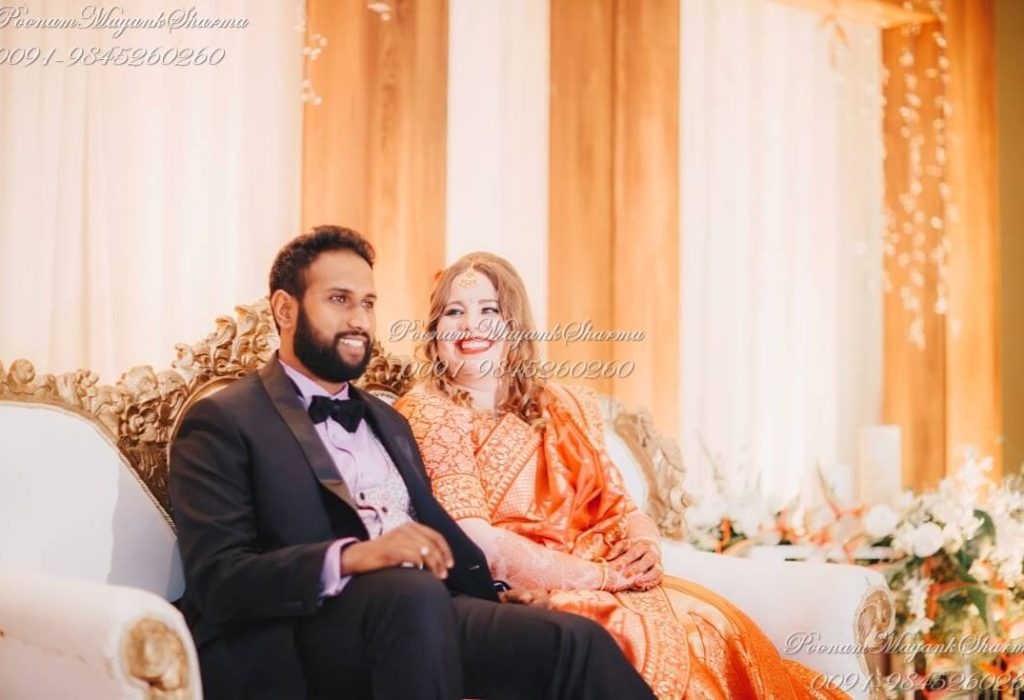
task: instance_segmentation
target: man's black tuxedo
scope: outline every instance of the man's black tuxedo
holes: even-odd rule
[[[445,537],[456,561],[444,585],[427,571],[391,568],[354,576],[340,595],[320,602],[322,568],[330,542],[343,537],[367,538],[366,529],[294,386],[275,356],[263,369],[196,403],[184,418],[171,449],[170,492],[187,581],[182,607],[198,647],[205,696],[210,700],[301,700],[305,698],[455,698],[464,693],[493,700],[650,699],[654,696],[602,627],[580,616],[526,606],[499,603],[484,555],[434,499],[413,435],[404,418],[379,399],[351,387],[349,397],[366,403],[366,418],[403,477],[417,520]]]
[[[367,533],[350,497],[302,404],[300,396],[275,356],[263,369],[198,402],[186,414],[172,446],[169,485],[187,582],[182,607],[200,649],[225,634],[232,638],[231,663],[246,667],[250,653],[259,653],[266,682],[292,688],[297,661],[292,628],[294,619],[316,613],[325,553],[331,541],[343,537],[367,538]],[[451,519],[433,496],[414,438],[404,418],[382,400],[350,386],[350,398],[366,402],[366,418],[403,477],[418,521],[445,536],[456,562],[446,582],[451,589],[480,598],[497,600],[484,555]],[[277,697],[299,697],[286,693]]]

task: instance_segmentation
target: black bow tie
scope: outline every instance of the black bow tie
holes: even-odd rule
[[[350,433],[355,431],[365,415],[365,405],[363,401],[351,399],[346,400],[334,399],[321,395],[313,396],[308,412],[314,424],[318,424],[330,418],[334,420],[346,429]]]

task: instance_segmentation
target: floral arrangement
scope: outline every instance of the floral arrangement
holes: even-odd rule
[[[884,572],[897,603],[896,629],[890,651],[901,654],[906,665],[931,674],[970,671],[997,677],[1024,678],[1024,479],[1018,474],[997,485],[989,476],[993,460],[967,454],[957,476],[942,480],[936,489],[919,495],[904,491],[891,504],[843,507],[822,478],[826,506],[805,510],[795,501],[777,509],[764,502],[756,488],[739,488],[716,475],[717,492],[697,503],[687,514],[689,541],[698,549],[736,554],[755,544],[794,544],[809,548],[809,559],[842,561],[873,566]]]

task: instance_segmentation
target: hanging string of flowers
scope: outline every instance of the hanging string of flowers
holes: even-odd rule
[[[908,338],[917,348],[924,349],[927,344],[925,329],[926,314],[946,316],[949,309],[948,260],[952,247],[946,223],[957,221],[957,214],[948,177],[948,151],[947,124],[952,112],[952,104],[948,97],[949,71],[943,0],[928,0],[928,6],[939,22],[925,25],[905,24],[899,30],[903,40],[898,60],[902,99],[899,105],[890,105],[883,99],[883,120],[887,111],[898,118],[901,144],[886,151],[886,158],[906,157],[907,176],[892,199],[899,203],[895,211],[890,202],[885,209],[884,255],[893,262],[900,273],[897,280],[887,273],[882,280],[885,293],[897,293],[910,319]],[[923,60],[918,50],[923,33],[926,41],[934,42],[936,54],[933,60]],[[893,77],[888,71],[883,71],[883,86],[888,87]],[[932,201],[937,191],[942,206],[937,210]],[[953,334],[957,333],[957,320],[951,319]],[[924,96],[932,96],[927,103]]]

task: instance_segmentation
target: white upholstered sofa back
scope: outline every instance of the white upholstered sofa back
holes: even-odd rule
[[[174,533],[168,519],[108,437],[94,423],[72,413],[40,405],[0,402],[0,570],[46,574],[54,576],[138,587],[173,601],[181,595],[184,585],[181,563]]]

